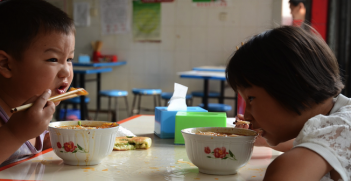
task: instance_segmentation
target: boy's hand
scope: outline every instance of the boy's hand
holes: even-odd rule
[[[55,111],[55,107],[54,103],[48,100],[51,94],[51,90],[47,89],[42,95],[33,97],[26,102],[25,104],[33,102],[33,105],[29,109],[15,113],[12,115],[7,124],[4,124],[14,136],[16,138],[21,142],[24,142],[32,138],[36,137],[42,133],[47,129],[49,123],[52,118]]]

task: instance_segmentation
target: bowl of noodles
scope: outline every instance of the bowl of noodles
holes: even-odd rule
[[[117,123],[106,122],[100,121],[62,121],[58,122],[53,122],[49,124],[50,139],[51,141],[52,147],[56,155],[62,159],[65,164],[72,165],[95,165],[99,164],[102,160],[112,152],[117,132],[118,132],[119,126]]]
[[[250,159],[252,154],[254,143],[258,134],[257,132],[247,129],[224,127],[201,127],[197,128],[189,128],[181,130],[183,136],[185,141],[185,146],[187,154],[191,162],[198,167],[201,173],[217,175],[225,175],[236,174],[238,169],[244,166]]]

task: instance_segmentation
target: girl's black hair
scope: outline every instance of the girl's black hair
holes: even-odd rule
[[[72,19],[68,17],[66,13],[49,3],[43,0],[5,0],[0,2],[0,50],[4,51],[18,60],[20,60],[24,51],[28,48],[36,36],[40,33],[45,33],[58,32],[66,34],[75,33],[75,27]]]
[[[295,6],[296,6],[300,3],[305,3],[305,0],[290,0],[289,3],[294,5]]]
[[[338,95],[344,87],[339,72],[338,64],[334,55],[324,40],[312,32],[308,32],[298,27],[288,26],[284,26],[261,33],[255,36],[237,50],[229,62],[226,69],[226,77],[228,82],[236,92],[239,87],[244,88],[248,88],[253,85],[258,86],[263,88],[284,107],[299,114],[310,107],[314,104],[318,104],[331,97]]]

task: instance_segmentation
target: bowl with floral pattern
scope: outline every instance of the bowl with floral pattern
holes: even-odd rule
[[[198,167],[201,173],[217,175],[225,175],[236,174],[238,169],[244,166],[250,159],[252,154],[254,143],[258,134],[257,132],[247,129],[224,127],[200,127],[198,128],[189,128],[181,130],[182,134],[184,138],[187,155],[192,163]]]
[[[99,164],[102,160],[112,152],[116,136],[119,128],[118,124],[109,122],[97,121],[61,121],[59,122],[53,122],[49,124],[50,139],[51,141],[52,147],[56,155],[62,159],[65,164],[72,165],[95,165]]]

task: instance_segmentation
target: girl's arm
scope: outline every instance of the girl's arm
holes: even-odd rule
[[[268,167],[263,181],[282,181],[280,180],[289,181],[297,181],[295,180],[304,181],[319,181],[324,175],[332,170],[332,167],[318,154],[311,150],[304,148],[299,147],[291,150],[281,155],[274,160],[272,162]],[[338,174],[336,175],[340,178]],[[332,178],[337,180],[337,178]]]
[[[287,140],[289,141],[283,142],[281,143],[276,146],[270,146],[263,137],[259,136],[258,136],[254,144],[256,146],[262,146],[269,147],[275,150],[282,152],[286,152],[292,149],[293,147],[293,143],[295,139]]]

